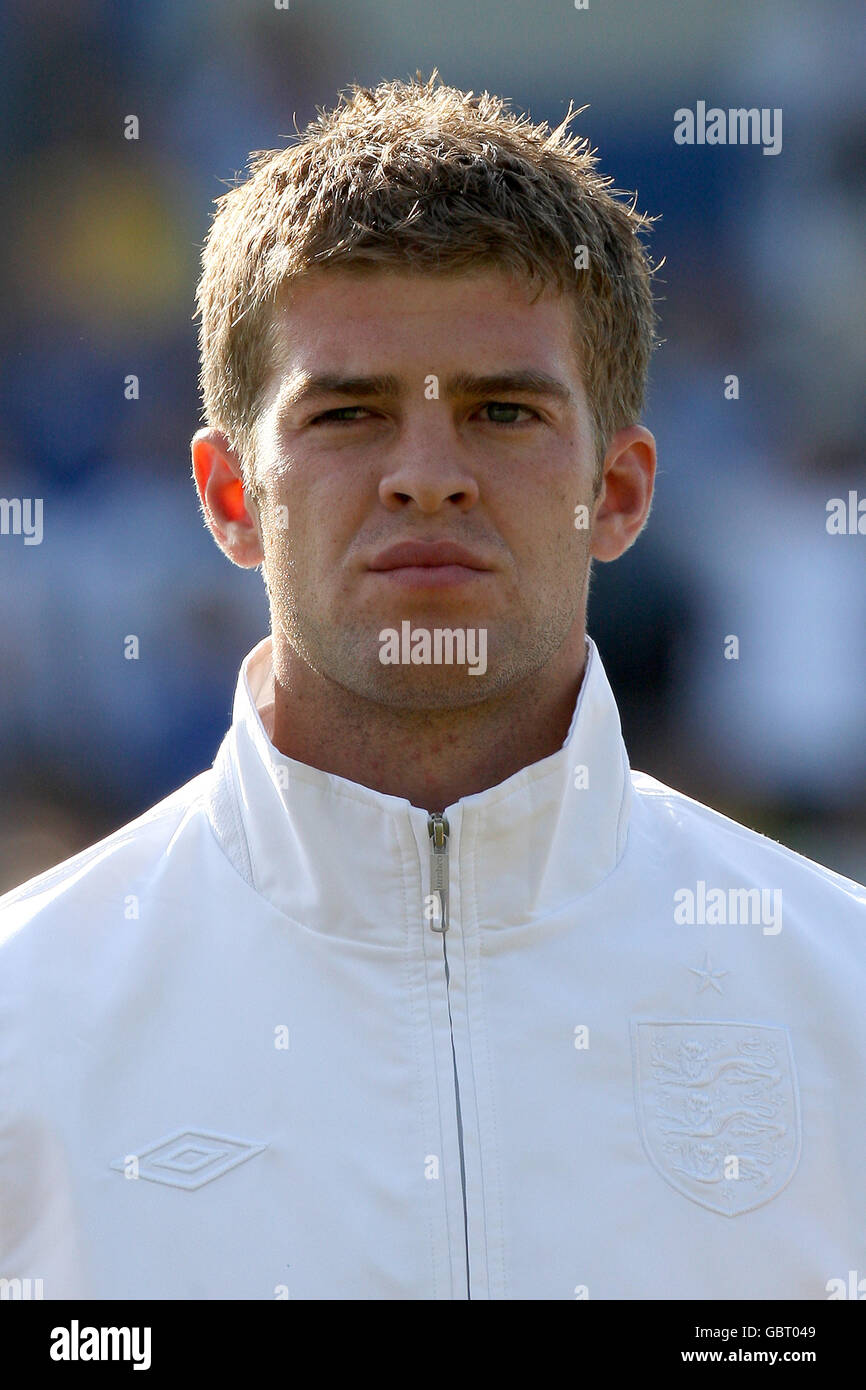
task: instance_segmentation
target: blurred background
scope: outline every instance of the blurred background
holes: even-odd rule
[[[662,215],[650,240],[664,343],[655,354],[646,423],[658,437],[660,468],[651,525],[623,560],[594,570],[589,623],[618,697],[631,764],[861,882],[866,872],[866,535],[828,535],[827,502],[855,490],[865,499],[866,228],[866,26],[860,0],[688,1],[592,0],[582,12],[569,0],[371,3],[312,0],[156,0],[129,5],[100,0],[7,0],[2,16],[3,313],[0,334],[0,497],[44,498],[44,543],[0,534],[0,891],[5,891],[109,833],[209,765],[228,725],[239,662],[269,628],[261,576],[232,567],[202,525],[190,476],[189,439],[199,423],[193,289],[212,204],[257,149],[282,146],[345,86],[439,69],[444,81],[468,90],[489,90],[554,126],[572,101],[590,107],[571,127],[590,138],[617,187],[637,191],[639,210]],[[783,152],[766,157],[759,146],[678,146],[673,139],[675,109],[708,106],[783,108]],[[138,635],[140,660],[124,660],[125,635]],[[739,636],[739,661],[724,659],[727,635]],[[739,376],[739,400],[725,399],[725,376]],[[140,139],[124,139],[126,116],[138,116]],[[139,399],[125,399],[128,375],[139,377]]]

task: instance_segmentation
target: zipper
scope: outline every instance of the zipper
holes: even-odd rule
[[[450,997],[450,972],[447,955],[446,934],[449,928],[448,896],[449,884],[449,825],[446,817],[440,813],[428,813],[428,831],[430,838],[430,878],[432,909],[430,928],[441,935],[445,976],[456,1106],[464,1223],[464,1239],[467,1299],[471,1301],[469,1259],[468,1226],[463,1126]]]
[[[448,845],[449,829],[447,818],[439,813],[431,813],[428,817],[428,831],[431,842],[431,903],[432,913],[430,924],[432,930],[444,934],[448,929],[448,897],[449,875]]]

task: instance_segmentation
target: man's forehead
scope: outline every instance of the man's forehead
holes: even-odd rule
[[[446,390],[451,394],[473,389],[482,377],[523,378],[513,389],[545,391],[562,399],[580,383],[574,374],[576,348],[574,302],[553,286],[531,292],[525,280],[505,269],[486,267],[466,273],[318,267],[282,289],[276,301],[273,342],[275,348],[269,395],[289,399],[327,391],[329,382],[358,382],[358,394],[373,394],[365,383],[377,379],[377,394],[402,395],[406,359],[435,349],[450,359]],[[407,331],[411,318],[427,316],[439,339],[421,339]],[[388,307],[388,289],[396,288],[400,311]],[[442,363],[424,362],[425,373],[435,372]],[[413,364],[410,375],[414,383],[418,371]],[[451,332],[449,321],[463,321]],[[398,347],[401,360],[393,360]]]
[[[360,269],[340,266],[326,269],[317,267],[282,286],[274,301],[274,324],[279,340],[287,345],[302,333],[307,341],[311,334],[338,341],[346,331],[363,332],[366,324],[379,335],[392,333],[397,338],[412,320],[443,326],[445,331],[458,320],[461,334],[472,334],[474,338],[511,333],[570,331],[575,323],[575,299],[554,284],[538,285],[501,266],[459,271],[423,271],[381,267]]]
[[[317,265],[285,280],[276,294],[277,309],[288,309],[311,298],[344,293],[353,294],[367,284],[376,296],[383,288],[405,289],[415,295],[428,286],[435,296],[450,285],[460,290],[495,286],[498,297],[506,294],[518,301],[553,300],[563,297],[563,291],[553,282],[542,285],[503,263],[480,260],[476,263],[457,267],[424,268],[416,266],[358,260],[329,265]]]

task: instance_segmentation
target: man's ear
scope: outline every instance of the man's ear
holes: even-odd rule
[[[205,520],[218,545],[233,563],[243,568],[251,568],[263,563],[263,551],[256,504],[244,487],[241,462],[225,435],[215,429],[203,428],[196,432],[191,442],[192,469]]]
[[[636,540],[648,518],[652,501],[656,464],[656,444],[652,433],[641,425],[633,425],[617,432],[611,440],[604,460],[602,481],[594,518],[590,551],[592,557],[601,561],[611,561],[620,557]]]

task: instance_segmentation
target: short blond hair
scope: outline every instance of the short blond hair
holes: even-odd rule
[[[637,422],[642,412],[657,323],[651,285],[653,269],[639,237],[657,219],[638,213],[597,169],[588,141],[566,132],[576,112],[571,109],[556,129],[514,115],[497,95],[465,93],[442,83],[435,68],[428,80],[384,81],[372,90],[353,84],[287,148],[251,153],[249,177],[215,200],[216,210],[202,250],[202,271],[196,294],[204,423],[223,432],[243,462],[245,481],[255,490],[254,463],[257,419],[274,358],[274,307],[280,290],[316,267],[397,268],[432,273],[498,267],[519,273],[542,292],[549,285],[574,297],[575,341],[593,424],[598,468],[613,432]],[[580,256],[587,258],[587,269],[576,269]]]

